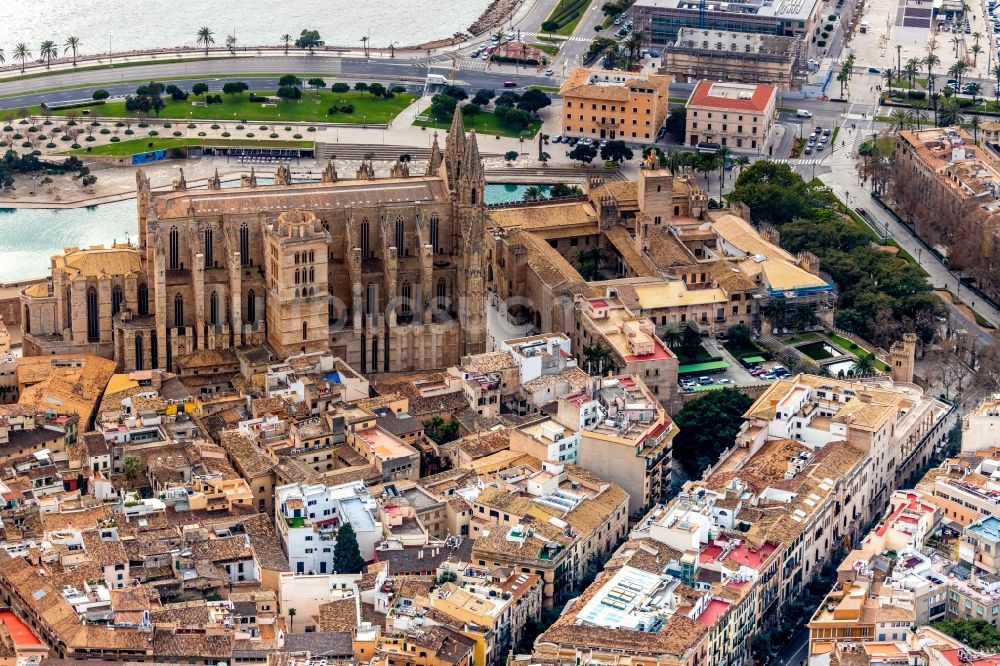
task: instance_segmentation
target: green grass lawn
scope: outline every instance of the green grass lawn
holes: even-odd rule
[[[477,133],[482,135],[486,134],[510,137],[520,137],[521,132],[511,130],[501,125],[495,115],[491,112],[481,112],[471,117],[463,116],[466,131],[474,129]],[[420,126],[442,129],[450,129],[451,121],[444,122],[435,120],[418,120],[413,124]],[[523,132],[524,138],[534,137],[541,128],[541,120],[533,120],[530,126]],[[481,149],[487,147],[480,143]]]
[[[535,43],[530,45],[548,55],[553,56],[557,55],[559,51],[559,47],[552,44],[547,44]]]
[[[996,327],[983,317],[977,312],[973,311],[976,323],[980,326],[987,329],[995,329]]]
[[[536,85],[527,86],[529,89],[540,90],[540,91],[552,94],[558,94],[560,88],[557,86],[548,86]]]
[[[561,0],[552,11],[547,20],[557,20],[562,24],[555,34],[566,36],[571,36],[588,8],[591,0]]]
[[[831,333],[827,333],[826,336],[832,342],[856,356],[870,351],[841,336]],[[876,368],[881,372],[889,372],[889,366],[880,360],[874,359]]]
[[[409,94],[398,94],[392,99],[376,98],[366,92],[334,93],[330,91],[321,91],[318,95],[312,90],[304,90],[302,100],[283,100],[272,106],[249,101],[249,94],[234,97],[225,94],[223,104],[197,105],[198,99],[191,95],[187,101],[174,101],[164,97],[167,106],[160,112],[160,117],[173,119],[216,120],[224,122],[257,121],[290,122],[360,123],[387,124],[414,100],[416,96]],[[126,111],[124,102],[116,102],[108,104],[57,111],[52,114],[63,116],[74,114],[80,116],[85,109],[101,117],[126,117],[132,115]],[[355,109],[353,114],[341,113],[328,116],[327,111],[330,106],[343,106],[351,103]],[[28,111],[38,116],[42,114],[40,107],[33,107]],[[257,94],[273,94],[273,91],[261,91]]]
[[[818,333],[812,332],[805,332],[793,336],[784,341],[788,344],[795,344],[801,342],[818,340],[822,337]]]
[[[155,150],[162,150],[192,146],[208,145],[215,146],[232,146],[274,148],[310,148],[314,145],[312,141],[288,141],[224,138],[220,139],[172,137],[146,137],[102,145],[82,148],[69,151],[63,154],[117,156],[125,156]]]

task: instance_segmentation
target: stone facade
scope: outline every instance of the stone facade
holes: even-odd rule
[[[111,248],[70,249],[53,258],[51,283],[29,286],[21,294],[25,354],[93,352],[118,361],[121,369],[173,368],[181,357],[200,350],[246,348],[265,344],[279,355],[330,349],[364,374],[433,369],[456,364],[462,356],[485,350],[484,175],[474,132],[467,137],[457,113],[442,153],[435,139],[426,174],[411,177],[407,165],[397,165],[389,178],[375,179],[370,163],[362,165],[355,180],[339,180],[332,164],[324,171],[322,182],[293,184],[287,167],[279,168],[274,185],[258,187],[253,173],[239,187],[223,190],[215,177],[206,190],[188,190],[182,175],[170,193],[152,193],[145,174],[137,172],[138,246],[117,245]]]

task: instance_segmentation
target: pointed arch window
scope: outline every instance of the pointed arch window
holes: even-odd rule
[[[376,285],[373,283],[369,283],[367,287],[365,309],[365,314],[369,315],[374,313],[376,308]]]
[[[141,334],[136,334],[134,345],[135,357],[135,364],[136,370],[143,370],[143,338]]]
[[[124,299],[123,290],[120,285],[115,285],[112,289],[112,301],[111,299],[112,313],[113,318],[121,311],[121,307]]]
[[[304,341],[308,339],[308,323],[303,321],[302,326],[302,340]]]
[[[395,245],[397,249],[397,255],[401,257],[406,255],[405,241],[404,236],[405,225],[402,216],[396,218],[395,227]]]
[[[219,321],[218,314],[219,314],[218,307],[218,293],[213,291],[210,296],[209,307],[209,323],[212,325],[218,325]]]
[[[214,265],[213,230],[209,228],[204,230],[204,263],[206,268],[212,268]]]
[[[367,219],[364,219],[361,224],[360,231],[360,246],[362,258],[369,258],[369,224]]]
[[[174,301],[174,327],[180,328],[184,326],[184,306],[182,294],[176,294]]]
[[[96,288],[88,287],[86,294],[87,330],[87,336],[89,341],[95,341],[99,339],[99,326],[98,297]]]
[[[400,310],[402,314],[407,315],[411,313],[411,286],[408,281],[404,281],[401,288],[401,305]]]
[[[148,288],[146,283],[140,283],[137,290],[138,310],[140,315],[149,315],[149,307]]]
[[[436,307],[440,310],[444,310],[447,296],[447,285],[444,278],[440,278],[437,283],[436,288]]]
[[[435,214],[430,217],[430,243],[433,248],[433,252],[436,254],[441,252],[439,240],[439,229],[440,225],[438,216]]]
[[[256,322],[256,300],[255,291],[251,289],[247,293],[246,321],[246,323],[252,324]]]
[[[180,266],[179,247],[179,232],[177,226],[172,226],[169,232],[169,262],[168,266],[170,270],[178,270]]]
[[[245,267],[251,265],[250,260],[249,233],[248,225],[245,223],[241,225],[239,234],[240,240],[241,266]]]

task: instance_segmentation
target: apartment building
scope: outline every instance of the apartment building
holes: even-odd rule
[[[275,522],[281,542],[293,572],[324,574],[334,572],[334,549],[337,531],[342,524],[350,523],[355,532],[362,557],[368,562],[374,559],[376,545],[383,539],[383,529],[378,517],[378,505],[361,484],[354,483],[328,487],[320,484],[307,484],[298,483],[275,487]]]
[[[1000,184],[1000,161],[987,149],[977,145],[969,133],[958,127],[945,127],[905,131],[900,133],[894,159],[891,181],[895,212],[930,246],[947,258],[949,267],[965,271],[974,280],[977,287],[994,299],[1000,292]]]
[[[768,439],[792,439],[814,450],[832,442],[843,441],[871,453],[870,494],[866,499],[864,519],[869,520],[882,512],[892,489],[913,478],[917,470],[925,466],[936,447],[943,445],[953,406],[926,394],[917,385],[894,382],[886,378],[859,381],[800,375],[793,378],[775,381],[749,409],[737,440],[738,445],[754,448]]]
[[[639,143],[647,143],[655,138],[658,129],[663,125],[669,110],[668,88],[672,78],[665,75],[579,67],[573,71],[560,87],[559,93],[563,100],[562,130],[564,134]]]
[[[961,453],[958,457],[945,460],[939,467],[929,470],[917,485],[929,501],[941,509],[943,520],[956,526],[968,526],[981,519],[991,517],[1000,517],[1000,486],[994,480],[994,474],[1000,472],[1000,449],[994,446],[969,453]]]
[[[788,91],[799,66],[803,38],[694,27],[683,27],[678,30],[676,39],[667,43],[661,51],[661,72],[671,76],[673,80],[688,83],[696,83],[701,80],[722,81],[774,85],[779,91]]]
[[[512,572],[506,575],[499,572],[495,575],[464,563],[455,566],[445,563],[439,569],[439,576],[456,578],[453,582],[446,582],[426,595],[417,595],[412,606],[420,611],[435,610],[437,616],[451,619],[463,635],[475,641],[473,666],[493,666],[504,663],[511,648],[519,642],[528,620],[539,621],[542,607],[542,589],[540,577],[535,574]]]
[[[662,500],[670,485],[672,465],[672,441],[679,431],[656,398],[645,384],[643,378],[633,375],[619,375],[598,380],[591,395],[599,404],[599,412],[591,425],[582,429],[579,434],[579,466],[596,476],[619,486],[629,495],[629,513],[633,515]]]
[[[611,358],[606,362],[615,366],[621,373],[640,378],[657,399],[667,405],[673,404],[677,391],[677,379],[678,363],[676,355],[656,336],[654,323],[649,318],[635,314],[626,307],[613,288],[609,288],[606,297],[578,298],[576,304],[576,326],[574,344],[581,367],[587,367],[588,361],[583,355],[583,351],[588,345],[599,344],[611,353]]]
[[[718,145],[737,151],[754,151],[760,154],[770,147],[773,126],[777,119],[776,109],[777,87],[769,84],[750,84],[704,80],[697,84],[687,100],[686,136],[690,146]]]
[[[488,553],[489,544],[503,543],[502,551],[490,559],[496,566],[515,565],[515,558],[528,556],[540,539],[543,549],[534,551],[541,560],[561,559],[565,550],[564,582],[559,585],[554,573],[517,565],[516,571],[539,574],[543,580],[543,595],[547,606],[556,597],[569,591],[564,588],[581,576],[588,563],[609,553],[626,534],[628,523],[628,498],[624,490],[612,482],[606,481],[574,465],[552,463],[529,458],[522,463],[502,466],[495,471],[479,476],[484,489],[466,488],[459,492],[471,509],[470,534],[476,538],[474,553]],[[546,555],[545,538],[553,543]]]
[[[962,421],[961,448],[962,453],[972,453],[985,449],[995,448],[1000,441],[1000,394],[995,394],[985,398],[973,409],[963,416]]]

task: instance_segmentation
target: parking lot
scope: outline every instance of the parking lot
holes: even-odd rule
[[[778,375],[767,375],[767,371],[780,369],[785,377],[792,375],[779,362],[771,360],[757,364],[764,372],[751,374],[751,368],[745,367],[743,363],[716,341],[711,339],[704,339],[703,344],[704,348],[714,357],[722,360],[729,366],[722,370],[709,370],[679,377],[679,383],[683,392],[698,392],[712,390],[718,390],[722,388],[755,385],[773,381]]]

